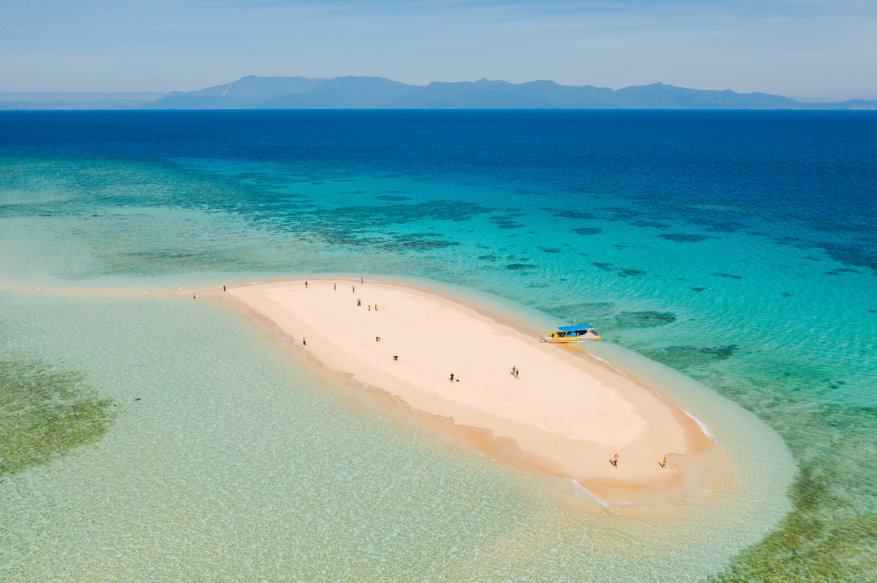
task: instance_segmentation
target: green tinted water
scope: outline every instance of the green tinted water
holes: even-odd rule
[[[615,516],[572,510],[560,501],[573,490],[570,485],[519,474],[447,444],[421,428],[414,420],[397,417],[361,401],[357,393],[330,385],[304,362],[290,357],[278,340],[220,305],[180,298],[123,298],[2,292],[3,350],[83,372],[87,383],[112,403],[116,422],[101,441],[77,448],[65,458],[2,478],[1,487],[0,572],[7,581],[78,580],[413,580],[583,579],[607,581],[669,580],[654,569],[675,573],[671,580],[694,581],[722,566],[730,551],[755,540],[785,509],[783,497],[766,491],[789,477],[746,476],[723,496],[735,500],[731,515],[719,503],[691,507],[691,515],[651,525]],[[719,521],[723,528],[704,530],[700,520]],[[740,494],[759,495],[753,505]]]

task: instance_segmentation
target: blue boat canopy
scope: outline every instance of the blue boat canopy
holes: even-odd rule
[[[569,332],[580,332],[578,331],[584,332],[593,328],[589,325],[575,325],[573,326],[558,327],[558,331]]]

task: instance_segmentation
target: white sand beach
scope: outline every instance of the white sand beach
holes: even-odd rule
[[[304,347],[308,358],[318,360],[331,370],[350,373],[358,382],[383,389],[417,410],[452,419],[456,425],[487,429],[536,470],[575,480],[609,498],[636,498],[637,492],[681,486],[680,473],[673,470],[674,460],[716,449],[714,443],[690,417],[653,390],[576,349],[541,343],[537,339],[442,295],[400,285],[338,278],[301,280],[230,287],[227,293],[270,320]],[[663,470],[659,464],[666,455],[671,467]],[[616,453],[620,456],[617,468],[608,462]],[[511,374],[513,365],[521,371],[518,379]]]

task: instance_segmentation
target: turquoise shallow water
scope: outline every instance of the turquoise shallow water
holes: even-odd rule
[[[87,383],[112,400],[117,421],[103,440],[52,463],[5,478],[0,486],[3,507],[2,574],[9,581],[74,580],[427,580],[588,579],[606,581],[695,581],[720,568],[731,550],[759,539],[767,521],[774,522],[789,508],[780,492],[770,492],[770,486],[788,484],[788,474],[765,479],[747,476],[723,495],[734,500],[730,513],[708,505],[690,504],[689,514],[650,523],[573,508],[562,501],[575,490],[568,485],[511,471],[443,442],[410,419],[396,417],[327,382],[302,361],[290,358],[273,336],[220,306],[173,298],[64,297],[3,291],[3,325],[16,332],[14,343],[3,343],[4,353],[37,356],[60,367],[88,370]],[[760,494],[756,505],[734,495],[739,489]],[[724,526],[704,533],[695,516]]]
[[[0,568],[11,580],[80,579],[132,580],[281,578],[643,580],[861,581],[876,576],[877,503],[874,442],[877,305],[871,285],[876,271],[872,117],[671,117],[506,117],[387,118],[365,113],[336,117],[224,117],[5,117],[0,163],[0,276],[4,357],[37,358],[84,375],[123,412],[101,441],[47,464],[1,479],[7,531],[15,540],[0,557]],[[769,468],[750,467],[751,487],[765,497],[739,506],[754,521],[749,529],[724,518],[699,544],[680,544],[609,516],[576,515],[547,493],[545,482],[510,473],[442,443],[410,422],[377,410],[331,388],[307,367],[279,352],[275,341],[218,309],[170,299],[135,298],[141,291],[174,290],[315,273],[398,278],[492,302],[535,324],[590,320],[607,340],[587,349],[642,376],[652,376],[741,451],[758,451]],[[717,393],[743,406],[774,430],[759,446],[720,433],[748,417],[712,399]],[[799,468],[793,483],[784,480],[787,447]],[[124,299],[92,295],[87,290],[138,292]],[[695,537],[679,525],[682,541]]]

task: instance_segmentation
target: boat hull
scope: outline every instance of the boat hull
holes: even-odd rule
[[[564,337],[556,338],[545,336],[541,336],[540,342],[561,344],[574,343],[578,343],[599,340],[600,338],[599,336],[591,337],[574,337],[576,338]]]

